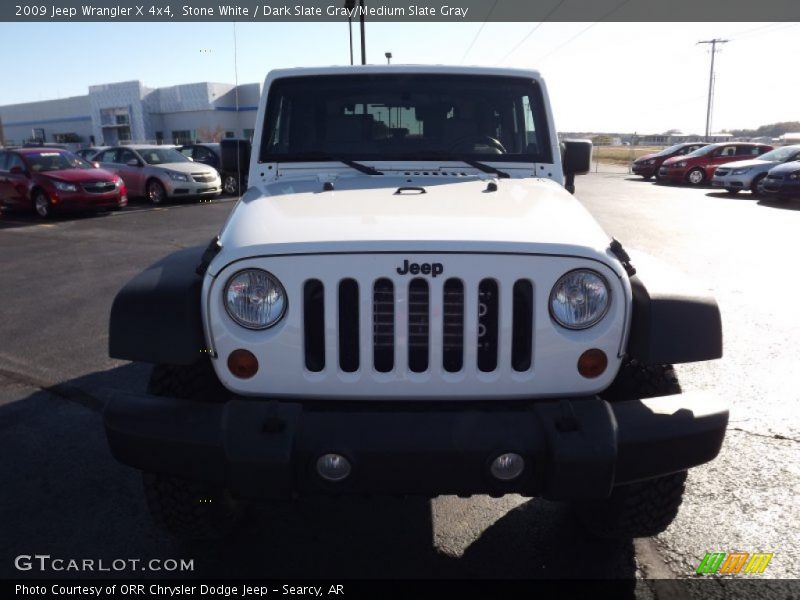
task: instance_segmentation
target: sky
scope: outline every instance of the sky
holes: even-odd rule
[[[547,81],[558,131],[659,133],[673,128],[688,133],[704,133],[710,58],[709,48],[695,42],[716,37],[731,39],[716,56],[716,88],[711,131],[754,127],[780,121],[800,121],[800,72],[796,59],[800,54],[800,23],[425,23],[366,23],[367,62],[385,63],[384,52],[393,52],[393,63],[490,65],[538,69]],[[4,59],[1,69],[5,85],[0,86],[0,105],[86,94],[90,85],[138,79],[150,88],[202,81],[232,83],[262,82],[270,68],[350,64],[347,23],[221,23],[0,23],[0,36],[6,49],[17,48],[16,60]],[[353,23],[354,51],[359,62],[358,25]]]

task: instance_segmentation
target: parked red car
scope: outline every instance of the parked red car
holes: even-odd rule
[[[41,218],[48,218],[56,211],[107,209],[117,209],[127,205],[127,190],[121,178],[105,170],[94,168],[92,164],[66,150],[47,147],[37,147],[0,151],[0,205],[11,208],[33,209]]]
[[[663,182],[679,183],[684,182],[694,185],[700,185],[710,182],[718,166],[726,163],[754,158],[774,148],[771,146],[757,143],[741,142],[726,142],[707,145],[686,156],[670,158],[664,161],[658,172],[658,179]]]
[[[633,174],[642,176],[645,179],[649,179],[657,174],[662,164],[668,159],[677,156],[683,156],[691,153],[707,145],[705,142],[686,142],[673,145],[658,152],[644,155],[638,158],[632,163],[631,168]]]

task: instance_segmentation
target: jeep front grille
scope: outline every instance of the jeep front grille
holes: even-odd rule
[[[457,372],[461,370],[463,363],[464,317],[464,287],[462,282],[458,279],[451,278],[446,281],[443,288],[443,308],[442,312],[443,328],[443,368],[449,372]]]
[[[391,280],[383,278],[376,281],[373,287],[373,364],[376,371],[385,373],[391,372],[394,366],[394,345],[395,341],[394,330],[395,311],[394,306],[394,286]]]
[[[317,278],[305,281],[303,315],[305,366],[308,371],[320,372],[333,363],[343,373],[352,373],[365,368],[381,373],[389,373],[399,368],[397,361],[402,360],[410,373],[424,373],[433,368],[456,374],[466,368],[490,374],[503,365],[519,373],[531,370],[533,353],[533,284],[525,278],[506,283],[490,278],[482,279],[470,290],[461,279],[451,278],[438,285],[431,285],[428,279],[417,277],[402,285],[384,277],[368,284],[349,278],[340,280],[331,294]],[[507,306],[511,313],[511,335],[506,337],[509,348],[500,348],[501,306]],[[337,338],[326,343],[326,303],[330,303],[328,314],[335,315],[336,327],[328,329]],[[477,325],[475,339],[465,339],[467,318]],[[326,349],[336,351],[339,359],[325,358]],[[503,294],[511,295],[511,302],[502,302]],[[469,364],[466,356],[471,356],[475,361]],[[505,357],[506,365],[500,364],[501,357]]]

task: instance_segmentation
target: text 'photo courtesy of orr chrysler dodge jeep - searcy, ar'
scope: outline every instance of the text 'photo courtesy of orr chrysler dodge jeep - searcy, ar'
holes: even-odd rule
[[[573,196],[575,175],[589,171],[592,144],[579,140],[558,142],[546,86],[538,72],[512,69],[389,65],[276,70],[267,75],[258,111],[247,189],[212,243],[170,254],[134,278],[117,294],[110,317],[110,356],[154,364],[146,394],[110,390],[103,416],[110,449],[118,461],[142,471],[147,502],[156,523],[179,537],[222,537],[240,522],[248,503],[315,494],[423,495],[520,494],[567,502],[591,534],[608,537],[651,536],[665,529],[679,510],[687,469],[714,459],[723,443],[728,409],[709,392],[682,393],[671,364],[716,359],[722,355],[721,317],[714,299],[686,289],[685,280],[645,255],[632,262],[620,243],[607,235]]]

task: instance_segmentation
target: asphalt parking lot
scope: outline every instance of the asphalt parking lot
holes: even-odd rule
[[[107,358],[107,320],[113,296],[135,273],[174,249],[208,243],[234,204],[229,200],[154,208],[136,204],[121,212],[88,217],[64,217],[45,224],[24,215],[0,215],[0,455],[0,478],[5,492],[0,497],[0,577],[21,576],[13,567],[13,556],[40,553],[67,558],[193,558],[196,575],[204,577],[477,577],[522,578],[691,577],[705,552],[774,552],[764,577],[797,578],[800,564],[800,459],[800,397],[796,369],[800,335],[799,284],[794,266],[800,220],[800,202],[774,203],[702,189],[661,186],[620,173],[596,173],[577,179],[577,197],[632,254],[643,253],[673,265],[715,295],[722,311],[726,357],[718,361],[677,367],[684,389],[714,389],[731,403],[731,425],[719,459],[690,473],[684,507],[672,527],[658,538],[610,544],[586,539],[560,505],[517,497],[412,499],[307,499],[256,511],[252,524],[224,544],[183,546],[154,529],[146,512],[138,474],[114,462],[107,449],[100,419],[103,388],[145,390],[149,367]],[[641,597],[668,597],[650,585],[639,584]],[[719,597],[724,597],[725,580],[719,580]]]

